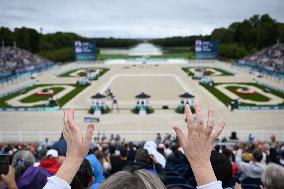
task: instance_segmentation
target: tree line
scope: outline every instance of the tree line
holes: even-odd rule
[[[263,48],[271,46],[277,43],[284,43],[284,23],[277,22],[277,21],[266,14],[264,15],[255,15],[241,22],[235,22],[230,24],[228,28],[220,28],[214,29],[210,35],[201,36],[176,37],[160,39],[156,39],[152,40],[153,43],[160,46],[165,47],[190,46],[194,50],[195,41],[196,39],[207,40],[218,40],[220,45],[219,49],[219,53],[220,57],[229,58],[234,58],[232,59],[240,58],[253,53]]]
[[[45,34],[41,34],[36,30],[32,28],[23,27],[19,28],[15,28],[13,31],[6,27],[0,27],[0,43],[6,46],[16,46],[40,55],[57,62],[58,61],[66,61],[74,59],[74,52],[73,48],[75,40],[88,41],[95,41],[98,48],[117,48],[115,47],[124,48],[128,48],[136,45],[141,41],[134,39],[130,39],[108,38],[91,38],[83,37],[77,34],[69,32],[60,32]]]

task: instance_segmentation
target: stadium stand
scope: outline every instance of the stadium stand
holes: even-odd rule
[[[241,65],[250,67],[253,70],[260,72],[260,73],[269,74],[273,73],[278,74],[284,74],[284,45],[282,42],[281,44],[277,44],[271,47],[262,50],[250,56],[246,57],[238,62]]]
[[[29,72],[39,72],[43,70],[47,69],[53,65],[53,62],[38,56],[28,51],[15,47],[3,47],[1,48],[0,49],[0,80],[7,80],[16,75],[17,75]]]
[[[176,137],[171,137],[159,138],[162,136],[157,136],[160,140],[156,150],[166,158],[166,165],[164,169],[146,150],[142,150],[145,142],[142,141],[133,145],[132,141],[127,143],[122,140],[118,140],[113,137],[108,138],[105,136],[95,138],[90,146],[89,154],[87,158],[90,162],[91,166],[95,164],[93,168],[95,179],[99,179],[101,182],[95,184],[98,185],[114,173],[112,170],[115,166],[116,171],[127,170],[131,169],[131,171],[142,169],[146,169],[152,173],[157,174],[168,188],[174,188],[189,189],[196,188],[196,182],[190,165],[183,153]],[[284,168],[284,143],[278,143],[273,135],[270,143],[257,141],[251,143],[238,141],[238,140],[217,143],[211,155],[211,162],[217,179],[222,181],[224,188],[233,188],[236,182],[240,182],[243,189],[260,189],[261,177],[268,164],[275,163]],[[66,142],[62,136],[58,141],[52,144],[47,139],[41,143],[32,143],[26,144],[20,143],[0,144],[0,154],[8,154],[12,163],[19,152],[23,158],[23,162],[32,160],[25,168],[26,171],[31,167],[38,169],[47,176],[55,173],[64,159],[66,152]],[[19,175],[19,183],[23,178],[28,180],[25,184],[35,184],[36,181],[23,176],[25,172],[23,172]],[[255,175],[250,175],[250,166],[253,171]],[[126,157],[122,157],[121,153],[126,152]],[[260,152],[260,156],[256,157],[256,152]],[[255,160],[260,157],[260,161]],[[256,169],[262,167],[264,169]]]

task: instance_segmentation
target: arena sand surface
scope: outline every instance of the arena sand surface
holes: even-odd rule
[[[172,127],[179,126],[186,131],[185,116],[174,112],[174,108],[178,106],[179,100],[178,95],[186,91],[191,93],[196,96],[195,102],[201,102],[203,109],[203,114],[206,115],[207,108],[211,106],[215,109],[215,127],[224,119],[226,126],[222,136],[229,136],[231,131],[237,131],[239,136],[244,140],[247,139],[248,134],[251,133],[259,139],[268,140],[270,135],[274,133],[280,141],[284,141],[284,111],[278,110],[266,111],[268,110],[254,111],[231,111],[203,87],[199,86],[198,81],[193,80],[182,71],[180,67],[189,66],[215,66],[236,73],[236,76],[220,76],[212,77],[215,82],[251,82],[257,77],[240,69],[221,62],[216,61],[209,63],[200,63],[174,64],[147,64],[139,65],[115,64],[111,65],[99,64],[84,64],[72,63],[47,72],[37,77],[37,82],[41,84],[52,84],[75,83],[79,78],[65,77],[56,77],[57,74],[73,69],[84,67],[106,67],[111,69],[108,72],[67,103],[62,109],[72,108],[76,109],[76,119],[80,127],[85,131],[86,125],[83,121],[83,117],[88,116],[87,110],[90,108],[91,101],[90,97],[98,92],[102,92],[109,87],[118,98],[119,112],[115,112],[100,116],[100,122],[95,125],[95,135],[102,134],[119,133],[123,139],[135,141],[140,140],[153,140],[158,132],[163,133],[174,133]],[[0,112],[0,141],[33,141],[42,140],[45,136],[55,141],[61,133],[63,124],[62,120],[63,116],[62,111],[56,112]],[[152,115],[141,116],[130,113],[130,109],[134,107],[136,102],[134,96],[143,91],[147,93],[152,97],[149,102],[156,110]],[[284,89],[284,83],[275,80],[271,78],[262,78],[257,80],[259,80],[277,87]],[[0,89],[1,93],[17,88],[31,82],[30,80],[8,86]],[[160,109],[164,105],[168,105],[170,109],[166,110]],[[111,107],[111,100],[107,99],[105,103]]]

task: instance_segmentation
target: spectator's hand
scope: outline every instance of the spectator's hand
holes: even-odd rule
[[[197,181],[198,186],[212,182],[217,181],[213,171],[210,160],[211,152],[213,148],[215,142],[218,137],[221,133],[224,127],[224,122],[221,123],[218,129],[214,132],[212,132],[214,124],[214,111],[210,108],[208,112],[208,116],[207,125],[205,126],[201,113],[201,109],[198,103],[195,108],[196,114],[196,120],[194,120],[190,107],[186,104],[185,112],[187,120],[187,124],[188,132],[186,136],[181,129],[177,127],[173,127],[176,133],[187,158],[191,165]]]
[[[93,124],[89,124],[85,135],[83,134],[81,130],[77,125],[74,120],[74,110],[67,110],[65,111],[64,112],[64,123],[63,134],[65,139],[67,143],[67,147],[66,158],[74,158],[78,159],[83,160],[88,152],[90,143],[91,143],[92,138],[93,134],[94,126]]]
[[[236,184],[234,188],[235,189],[242,189],[241,184],[237,183]]]
[[[62,164],[60,168],[56,174],[57,177],[65,181],[70,184],[72,180],[89,150],[89,146],[91,142],[94,128],[94,124],[89,124],[85,135],[83,134],[81,130],[77,125],[74,120],[74,110],[67,110],[65,111],[64,112],[64,123],[63,134],[65,139],[67,143],[67,147],[66,158]]]
[[[211,152],[213,148],[215,142],[218,137],[221,133],[224,127],[224,122],[221,123],[216,132],[212,132],[214,124],[214,111],[210,108],[208,112],[208,117],[207,126],[205,126],[201,113],[200,105],[198,103],[195,108],[196,112],[196,118],[195,122],[189,106],[186,106],[185,111],[187,119],[187,124],[188,132],[186,136],[180,128],[174,126],[174,128],[179,139],[181,145],[190,163],[201,163],[210,161]]]
[[[9,166],[9,170],[7,175],[1,174],[1,178],[2,180],[6,185],[9,189],[16,189],[17,187],[15,179],[15,169],[11,166]]]

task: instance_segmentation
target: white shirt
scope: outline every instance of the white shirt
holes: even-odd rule
[[[71,189],[71,187],[66,181],[59,178],[55,176],[50,176],[52,177],[48,177],[48,180],[46,184],[43,189]]]
[[[52,177],[48,177],[48,181],[44,187],[43,189],[71,189],[71,186],[65,181],[55,176],[50,176]],[[222,182],[220,181],[216,181],[205,185],[199,186],[197,186],[197,189],[222,189]]]

